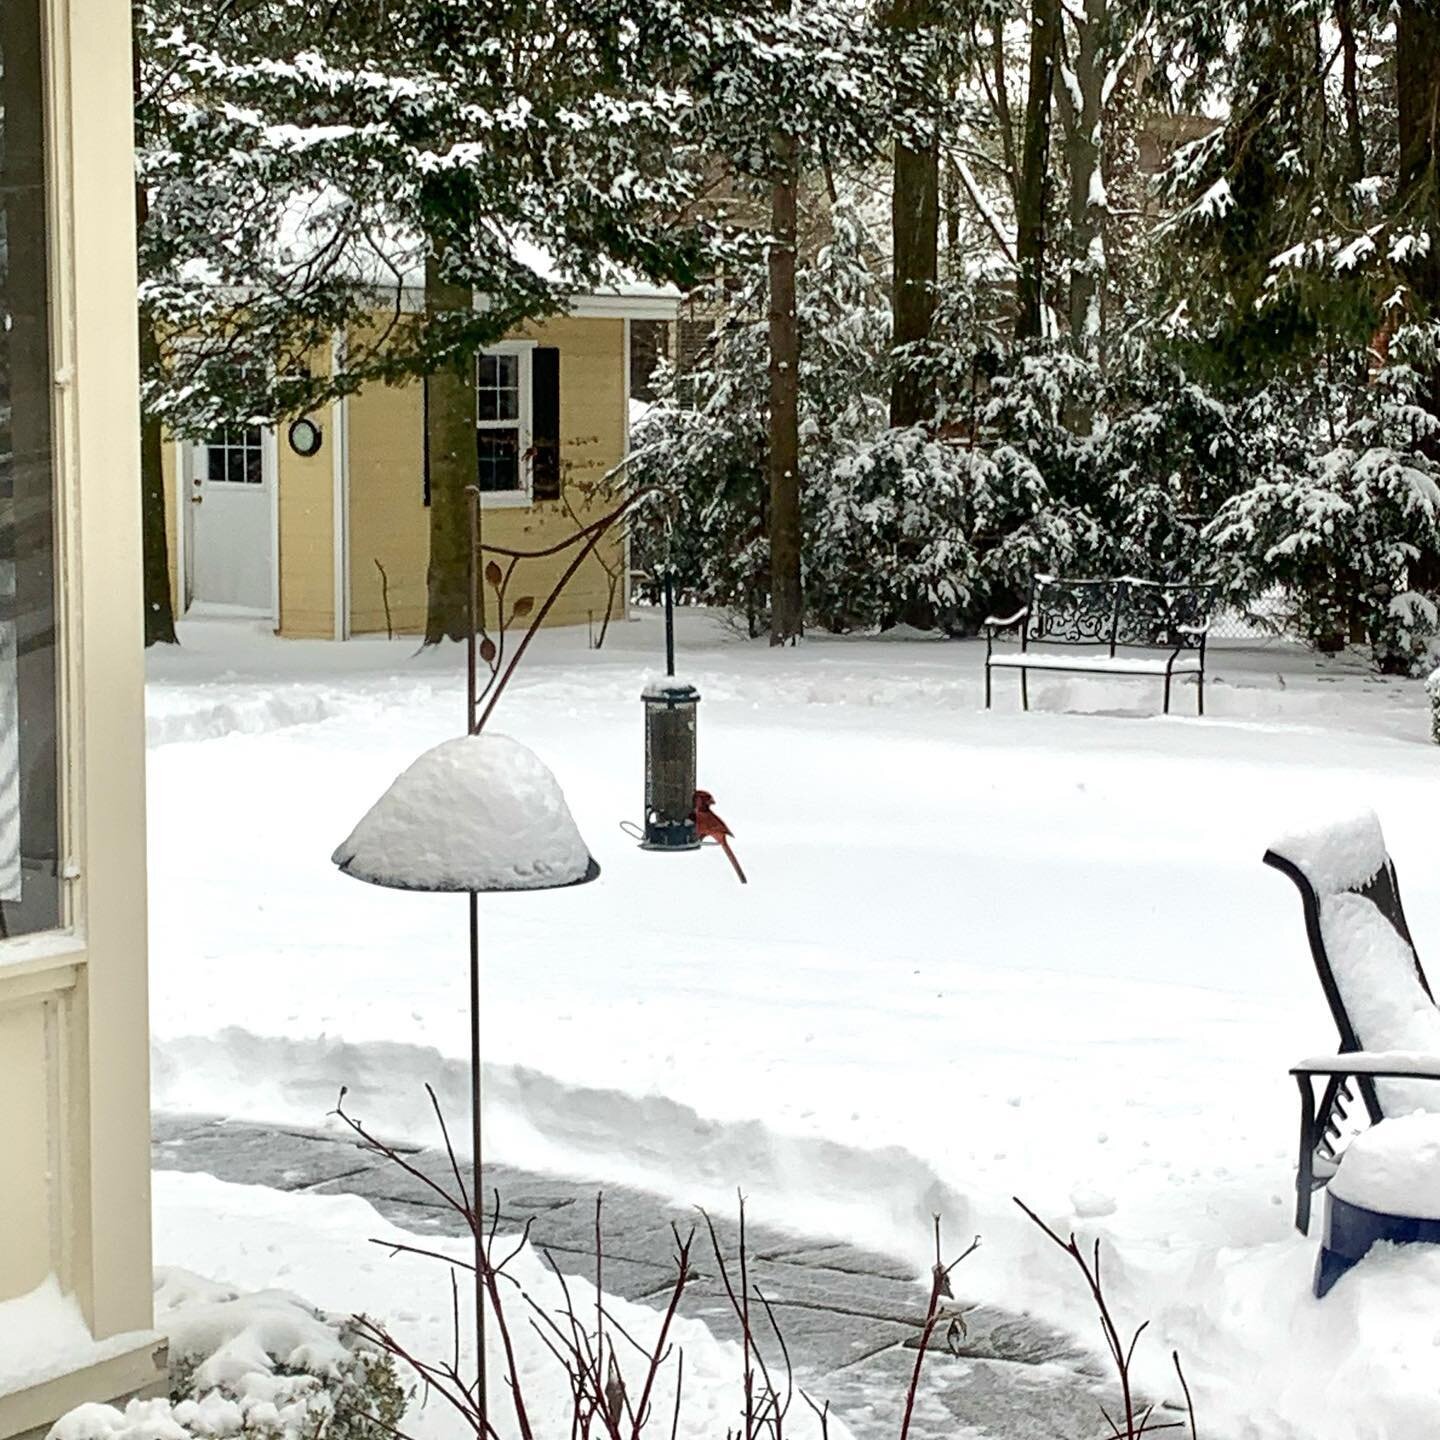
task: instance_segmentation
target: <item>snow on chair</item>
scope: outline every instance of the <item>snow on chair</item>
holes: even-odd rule
[[[1308,1233],[1313,1192],[1333,1180],[1355,1129],[1418,1111],[1440,1112],[1440,1070],[1440,1016],[1411,937],[1401,903],[1396,874],[1376,816],[1369,814],[1278,842],[1265,853],[1264,862],[1288,876],[1300,890],[1311,953],[1340,1038],[1340,1056],[1305,1060],[1291,1069],[1301,1092],[1301,1128],[1297,1188],[1296,1226]],[[1375,1166],[1368,1152],[1384,1150],[1395,1142],[1377,1140],[1357,1145],[1356,1177]],[[1438,1234],[1393,1233],[1386,1239],[1440,1238]],[[1315,1094],[1316,1078],[1326,1081],[1317,1106]],[[1385,1218],[1416,1221],[1414,1215]]]

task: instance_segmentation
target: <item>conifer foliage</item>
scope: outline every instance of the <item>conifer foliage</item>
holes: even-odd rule
[[[1424,664],[1440,589],[1440,183],[1433,116],[1440,111],[1440,25],[1428,0],[1257,0],[1153,6],[1137,0],[467,0],[141,0],[136,13],[142,340],[148,442],[240,417],[282,418],[368,383],[422,375],[463,399],[478,347],[564,304],[567,290],[641,274],[684,290],[688,331],[710,331],[661,376],[661,397],[637,437],[631,478],[665,492],[637,535],[636,562],[652,575],[670,566],[691,598],[732,608],[757,635],[923,624],[965,630],[1043,569],[1213,581],[1237,607],[1284,608],[1315,645],[1365,644],[1386,670]],[[432,507],[431,640],[459,633],[454,503]],[[431,489],[454,500],[468,480],[469,440],[458,429],[437,451]]]

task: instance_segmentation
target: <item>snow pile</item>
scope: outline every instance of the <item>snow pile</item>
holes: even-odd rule
[[[69,1413],[52,1428],[49,1440],[205,1440],[209,1437],[244,1436],[262,1440],[302,1440],[323,1433],[337,1440],[372,1432],[358,1422],[371,1414],[391,1424],[403,1413],[404,1394],[379,1352],[357,1335],[349,1321],[325,1316],[286,1290],[270,1289],[247,1294],[179,1268],[160,1268],[156,1278],[156,1323],[169,1337],[172,1396],[131,1401],[123,1408],[91,1403]]]
[[[1373,811],[1366,810],[1343,820],[1330,822],[1290,834],[1272,843],[1272,850],[1298,867],[1321,897],[1364,886],[1386,864],[1386,845],[1378,818]]]
[[[1440,1433],[1440,1382],[1434,1361],[1440,1345],[1440,1246],[1379,1244],[1320,1301],[1310,1293],[1317,1241],[1297,1238],[1248,1252],[1220,1251],[1175,1280],[1173,1306],[1156,1313],[1140,1347],[1142,1385],[1165,1385],[1171,1345],[1179,1349],[1192,1388],[1200,1434],[1254,1440],[1422,1440]]]
[[[451,739],[422,754],[398,777],[331,857],[346,874],[380,885],[422,891],[542,890],[585,880],[592,863],[555,776],[531,751],[508,737],[483,735]]]
[[[1345,1152],[1341,1165],[1329,1186],[1331,1194],[1354,1205],[1378,1212],[1440,1221],[1440,1115],[1417,1113],[1385,1120],[1355,1138]]]
[[[53,1273],[31,1292],[0,1302],[0,1394],[34,1385],[125,1351],[135,1336],[120,1335],[98,1343],[93,1339],[75,1298],[64,1293]]]
[[[347,1343],[341,1327],[286,1290],[269,1290],[247,1294],[176,1267],[157,1268],[155,1298],[156,1325],[169,1336],[171,1364],[194,1366],[195,1385],[203,1388],[236,1383],[255,1373],[272,1374],[277,1366],[337,1377],[354,1357],[353,1341]]]

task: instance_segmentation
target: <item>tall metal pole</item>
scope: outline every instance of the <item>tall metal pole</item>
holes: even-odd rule
[[[468,895],[469,925],[472,1186],[476,1355],[476,1399],[481,1440],[489,1434],[486,1363],[485,1272],[486,1267],[482,1159],[482,1080],[480,1030],[480,990],[478,894],[472,890]],[[467,565],[468,595],[467,679],[466,735],[475,734],[477,701],[477,626],[479,607],[478,488],[467,487],[469,538]]]
[[[673,571],[667,568],[664,581],[665,623],[666,655],[667,676],[675,677],[675,647],[673,601]]]
[[[480,1040],[480,990],[478,896],[473,891],[468,894],[469,912],[472,1115],[472,1199],[474,1214],[475,1309],[477,1360],[477,1406],[480,1423],[478,1432],[482,1439],[488,1434],[488,1411],[486,1369],[485,1274],[486,1265],[482,1162],[482,1078]]]
[[[467,590],[468,616],[467,655],[467,700],[466,735],[475,734],[478,683],[477,674],[477,623],[479,611],[479,582],[478,533],[479,493],[477,487],[470,486],[466,488],[468,520]]]

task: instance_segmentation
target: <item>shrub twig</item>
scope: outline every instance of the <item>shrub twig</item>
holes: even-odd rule
[[[935,1259],[931,1274],[931,1286],[926,1315],[908,1388],[898,1440],[908,1440],[921,1375],[931,1338],[945,1314],[941,1301],[954,1298],[950,1277],[954,1270],[979,1247],[980,1237],[976,1236],[965,1251],[947,1265],[943,1259],[940,1215],[934,1214]],[[951,1317],[951,1324],[964,1328],[964,1316],[957,1312]]]
[[[1016,1196],[1013,1201],[1049,1239],[1072,1259],[1084,1278],[1097,1310],[1103,1335],[1115,1369],[1121,1390],[1123,1427],[1101,1404],[1101,1412],[1111,1430],[1111,1440],[1132,1440],[1160,1430],[1181,1428],[1181,1421],[1153,1422],[1154,1406],[1148,1404],[1138,1416],[1131,1374],[1136,1346],[1149,1324],[1148,1319],[1139,1325],[1126,1343],[1123,1339],[1104,1292],[1102,1273],[1100,1241],[1096,1239],[1088,1260],[1073,1231],[1065,1240]],[[1186,1399],[1191,1440],[1197,1440],[1193,1406],[1177,1352],[1171,1353]]]

